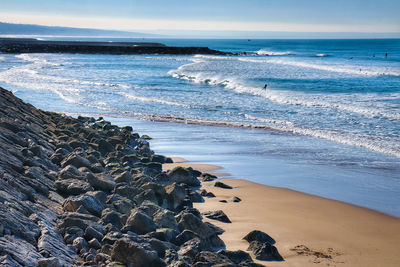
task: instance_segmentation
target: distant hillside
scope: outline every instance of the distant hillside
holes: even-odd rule
[[[0,35],[42,35],[71,36],[96,36],[119,37],[156,37],[160,35],[134,32],[121,31],[109,30],[102,30],[86,28],[58,27],[60,26],[46,26],[30,24],[18,24],[6,23],[0,22]]]

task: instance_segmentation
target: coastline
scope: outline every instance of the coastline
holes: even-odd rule
[[[234,187],[234,189],[225,189],[214,187],[214,182],[202,182],[202,188],[215,194],[216,198],[205,198],[205,203],[196,203],[195,207],[202,212],[223,210],[233,223],[225,223],[214,220],[204,219],[226,230],[221,236],[229,250],[247,250],[248,243],[241,239],[249,232],[255,229],[265,232],[273,237],[276,241],[275,245],[285,260],[281,262],[268,262],[267,266],[308,266],[316,264],[327,266],[398,266],[400,262],[397,252],[400,242],[400,219],[372,210],[347,203],[303,193],[288,189],[268,186],[240,179],[224,179],[223,182]],[[218,166],[194,164],[192,166],[203,172],[213,172]],[[234,196],[241,198],[241,202],[235,203],[230,199]],[[227,199],[227,203],[218,202]],[[184,164],[190,165],[190,161]],[[164,164],[164,168],[170,168]]]

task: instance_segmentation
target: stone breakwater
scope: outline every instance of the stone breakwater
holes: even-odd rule
[[[229,55],[229,53],[211,49],[207,47],[180,47],[168,46],[158,43],[134,42],[92,42],[70,41],[48,41],[32,39],[16,38],[0,38],[0,53],[66,53],[89,54],[163,54],[186,55],[202,54],[213,55]]]
[[[147,136],[141,136],[133,131],[132,127],[118,127],[104,120],[84,117],[73,118],[61,114],[43,111],[23,102],[7,90],[0,88],[0,266],[216,266],[257,266],[246,251],[224,251],[224,243],[219,237],[223,230],[208,222],[203,222],[201,213],[193,207],[193,202],[201,202],[206,192],[197,190],[200,183],[198,177],[209,177],[191,168],[178,167],[167,172],[162,170],[162,163],[173,161],[165,156],[155,154],[150,148]],[[263,235],[259,233],[246,239],[250,242],[255,240],[267,248],[267,253],[271,248],[266,241],[258,238]]]

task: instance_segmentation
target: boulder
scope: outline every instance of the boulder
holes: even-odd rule
[[[124,182],[129,184],[129,183],[134,180],[133,179],[132,174],[131,176],[130,172],[126,171],[114,177],[114,181],[117,183],[121,183]]]
[[[219,211],[211,211],[202,213],[204,216],[210,219],[217,220],[226,223],[231,223],[230,219],[228,217],[222,210],[217,210]]]
[[[112,176],[108,175],[99,174],[95,175],[91,173],[87,173],[87,179],[90,185],[94,187],[93,188],[104,191],[109,192],[114,189],[114,188],[116,184],[113,180]]]
[[[143,213],[137,210],[135,210],[131,212],[131,213],[127,220],[127,221],[123,229],[123,231],[131,231],[140,234],[145,234],[149,232],[155,231],[157,228],[156,224],[153,221],[150,217]]]
[[[72,153],[62,160],[61,165],[62,168],[66,167],[68,165],[72,165],[76,167],[76,168],[85,167],[89,168],[91,164],[90,161],[75,153]]]
[[[233,187],[226,184],[222,182],[215,182],[214,186],[217,187],[223,188],[226,189],[233,189]]]
[[[179,166],[171,170],[167,173],[171,182],[182,183],[186,184],[190,186],[199,186],[200,184],[200,182],[192,173],[188,168],[184,168]]]
[[[271,245],[275,244],[275,240],[267,234],[261,231],[257,230],[253,230],[244,237],[242,238],[245,240],[250,243],[253,241],[257,241],[263,243],[268,243]]]
[[[246,262],[253,262],[252,258],[251,257],[247,252],[241,250],[233,251],[221,250],[217,252],[219,255],[223,255],[230,259],[234,264],[238,264]]]
[[[127,238],[124,238],[117,240],[113,247],[111,254],[112,259],[113,259],[129,266],[142,267],[147,267],[152,266],[157,267],[166,266],[166,264],[160,259],[155,251],[144,247],[143,245],[130,240]]]
[[[104,235],[100,232],[94,228],[90,226],[88,226],[85,231],[84,233],[84,237],[88,240],[94,239],[101,240],[103,239]]]
[[[89,195],[78,195],[80,196],[76,196],[68,197],[63,204],[64,209],[67,211],[73,212],[78,210],[80,206],[84,207],[85,209],[94,215],[99,216],[100,216],[102,211],[105,207],[104,203],[102,203],[97,199],[93,196]]]
[[[263,243],[258,241],[252,241],[249,246],[248,250],[252,251],[255,256],[257,260],[270,261],[283,261],[282,257],[279,253],[276,247],[266,242]]]
[[[186,193],[185,188],[181,186],[176,183],[172,184],[165,187],[166,194],[166,198],[168,203],[168,207],[172,210],[176,210],[178,208],[182,208],[182,203],[186,197]]]
[[[5,236],[0,238],[0,250],[2,255],[7,254],[11,256],[19,265],[30,267],[36,267],[39,259],[43,257],[42,255],[38,253],[35,246],[18,237],[10,235]]]
[[[54,185],[57,191],[62,194],[69,195],[79,195],[84,193],[88,191],[92,191],[93,189],[91,185],[85,181],[80,180],[76,179],[67,179],[63,180],[59,179],[55,181]]]

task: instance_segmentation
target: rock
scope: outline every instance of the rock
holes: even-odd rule
[[[134,180],[133,179],[133,178],[131,174],[129,173],[131,172],[126,171],[118,175],[114,178],[114,181],[117,183],[123,183],[121,182],[129,183]]]
[[[104,236],[103,234],[94,228],[90,226],[88,226],[85,231],[84,233],[84,237],[88,240],[96,239],[98,240],[102,240]]]
[[[211,192],[207,192],[206,195],[208,198],[213,198],[216,196]]]
[[[157,227],[151,218],[145,214],[139,211],[135,210],[136,211],[132,211],[123,229],[123,231],[131,231],[140,234],[145,234],[149,232],[156,231]]]
[[[218,178],[217,176],[207,173],[202,173],[200,177],[204,182],[212,181]]]
[[[156,267],[160,266],[166,266],[166,264],[159,258],[154,250],[148,249],[137,243],[126,238],[122,238],[115,243],[111,253],[111,256],[113,259],[118,261],[129,266],[142,267],[147,267],[152,266]]]
[[[190,200],[194,203],[203,203],[204,201],[203,197],[197,192],[195,191],[191,192],[190,192],[189,196]]]
[[[72,165],[76,167],[76,168],[85,167],[89,168],[91,164],[88,160],[75,153],[70,153],[61,163],[61,167],[63,168],[67,166],[68,165]]]
[[[178,208],[182,208],[182,203],[186,197],[186,193],[185,188],[184,188],[176,183],[172,183],[174,184],[165,187],[167,202],[168,202],[168,206],[171,210],[175,210]]]
[[[217,210],[219,211],[211,211],[203,213],[201,214],[210,219],[216,220],[227,223],[231,223],[230,219],[227,216],[222,210]]]
[[[174,213],[168,210],[163,209],[153,215],[153,219],[155,223],[155,224],[162,228],[170,228],[176,230],[178,229],[178,226],[175,218]]]
[[[115,151],[114,146],[105,140],[103,139],[101,139],[96,142],[98,146],[98,150],[104,157],[107,153]]]
[[[84,174],[78,170],[75,166],[71,165],[68,165],[62,169],[58,174],[58,178],[61,179],[74,179],[85,180],[85,174]]]
[[[84,181],[75,179],[70,179],[60,180],[60,179],[55,181],[54,185],[58,192],[62,194],[69,195],[79,195],[84,193],[88,191],[92,191],[93,190],[92,186],[88,183]]]
[[[11,207],[7,207],[6,205],[2,204],[0,207],[0,221],[3,226],[3,234],[12,234],[20,237],[24,239],[31,244],[36,246],[37,240],[39,237],[41,232],[39,226],[32,220],[19,211]]]
[[[197,254],[202,250],[202,246],[201,242],[199,238],[194,238],[186,242],[182,245],[181,246],[178,252],[178,255],[181,257],[187,257],[192,261],[193,261]]]
[[[101,221],[103,224],[111,224],[119,230],[122,228],[125,222],[122,218],[122,214],[110,209],[107,209],[102,212],[102,216]]]
[[[113,180],[112,176],[107,175],[103,175],[99,174],[95,175],[91,173],[88,173],[87,175],[87,179],[90,185],[94,187],[93,188],[104,191],[109,192],[114,189],[114,188],[116,184]]]
[[[14,261],[18,262],[21,266],[33,267],[37,266],[37,261],[43,256],[37,252],[35,247],[31,244],[20,238],[11,235],[7,235],[0,238],[0,250],[2,255],[7,254],[11,256]]]
[[[182,183],[184,183],[190,186],[198,186],[200,185],[200,181],[194,176],[188,168],[184,168],[179,166],[171,170],[167,173],[171,182]]]
[[[196,266],[202,266],[199,264],[203,264],[205,265],[210,264],[213,266],[219,264],[226,266],[233,265],[233,262],[226,256],[225,255],[209,251],[201,251],[201,252],[197,254],[194,260],[196,262]]]
[[[91,248],[97,249],[96,250],[101,248],[101,243],[95,238],[94,238],[89,241],[88,242],[88,246]]]
[[[188,230],[189,230],[199,235],[200,238],[205,239],[209,238],[215,234],[213,230],[209,227],[197,217],[194,215],[190,213],[184,213],[180,218],[179,223],[178,221],[178,226],[181,231]]]
[[[256,259],[260,260],[269,261],[283,261],[283,259],[276,248],[276,247],[266,242],[263,243],[258,241],[252,241],[249,246],[248,250],[251,250],[254,254],[256,258]]]
[[[58,259],[54,257],[49,257],[51,258],[42,258],[38,260],[38,267],[60,267],[60,264]]]
[[[217,182],[213,185],[216,187],[218,187],[226,189],[232,189],[234,188],[224,183],[220,182]]]
[[[233,196],[232,199],[233,202],[240,202],[241,200],[239,197]]]
[[[78,251],[81,251],[83,249],[87,250],[88,249],[88,245],[86,240],[85,239],[81,237],[77,237],[73,242],[73,246],[77,248]]]
[[[97,199],[93,196],[89,195],[82,195],[78,196],[68,197],[63,204],[64,210],[72,212],[77,211],[80,206],[84,207],[85,209],[94,215],[99,216],[100,216],[103,209],[105,208],[104,203],[102,203]]]
[[[227,203],[227,200],[219,200],[219,202],[223,203]]]
[[[179,245],[179,246],[190,240],[194,238],[199,238],[199,235],[192,231],[188,230],[184,230],[183,232],[176,236],[174,244]]]
[[[242,238],[245,240],[250,243],[253,241],[257,241],[263,243],[268,243],[271,245],[275,244],[275,240],[267,234],[261,231],[257,230],[253,230],[244,237]]]
[[[221,250],[217,252],[219,255],[223,255],[229,258],[234,264],[238,264],[246,262],[253,262],[252,258],[251,257],[247,252],[241,250],[233,251]]]

